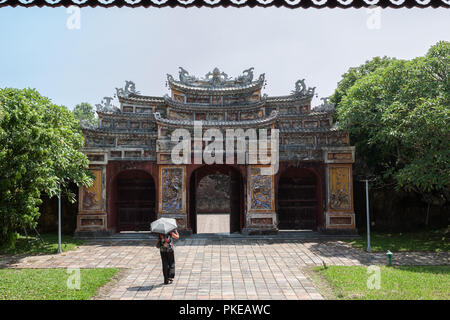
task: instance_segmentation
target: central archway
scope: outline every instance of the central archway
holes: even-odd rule
[[[221,176],[229,180],[225,183],[227,190],[222,190],[222,193],[226,193],[226,195],[221,194],[228,199],[228,205],[229,219],[222,219],[228,223],[229,228],[221,228],[223,231],[231,233],[240,233],[244,225],[243,204],[243,179],[241,174],[238,169],[228,165],[205,165],[196,169],[190,174],[189,193],[189,226],[194,234],[198,234],[198,217],[205,208],[198,205],[199,194],[205,186],[200,184],[210,177],[214,177],[219,180]],[[203,233],[210,233],[210,232],[203,230],[199,230]],[[225,218],[219,216],[217,218]]]

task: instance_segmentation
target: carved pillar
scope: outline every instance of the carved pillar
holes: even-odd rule
[[[158,218],[164,217],[176,219],[179,229],[180,230],[186,230],[187,226],[186,193],[186,166],[182,165],[159,165],[159,185]]]
[[[270,166],[256,165],[247,165],[247,191],[246,222],[246,232],[249,234],[254,234],[273,233],[277,232],[277,218],[275,208],[275,199],[274,176],[273,174],[263,174],[269,172],[261,172],[261,170],[271,170]]]
[[[354,147],[337,147],[333,148],[329,148],[325,150],[326,175],[327,187],[327,201],[325,217],[326,217],[325,229],[336,231],[340,229],[351,230],[355,231],[355,218],[353,202],[352,164],[354,161]]]

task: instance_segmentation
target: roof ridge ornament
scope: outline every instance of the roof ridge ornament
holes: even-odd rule
[[[181,67],[179,67],[179,80],[174,80],[173,76],[167,73],[167,78],[168,82],[177,82],[185,85],[197,87],[201,88],[210,87],[233,87],[237,89],[248,86],[252,84],[262,83],[264,84],[265,77],[264,73],[260,75],[257,81],[254,81],[254,72],[253,74],[254,67],[249,68],[243,71],[243,74],[235,78],[231,77],[227,74],[216,67],[211,71],[205,74],[205,76],[201,78],[190,75],[188,71]]]
[[[179,78],[180,82],[187,84],[189,84],[198,80],[195,76],[189,75],[188,71],[181,67],[179,67]]]
[[[230,78],[225,72],[221,72],[218,67],[215,67],[212,72],[208,72],[202,80],[203,80],[209,83],[209,84],[213,86],[217,86],[224,85],[227,81],[231,80],[231,76]]]
[[[115,88],[116,90],[116,96],[119,97],[127,97],[131,94],[135,94],[137,95],[141,93],[138,91],[136,91],[136,87],[134,82],[132,81],[125,81],[125,87],[123,88]]]
[[[235,79],[235,82],[240,84],[244,84],[251,83],[251,82],[253,79],[253,73],[254,67],[252,67],[243,71],[243,75],[240,76]]]
[[[313,108],[314,111],[327,112],[333,112],[335,109],[335,104],[330,102],[330,97],[323,97],[319,99],[323,101],[322,104]]]
[[[93,124],[88,121],[90,120],[82,119],[80,121],[81,128],[86,129],[97,129],[98,127],[98,126]]]
[[[314,95],[315,89],[317,87],[307,87],[305,83],[305,79],[300,79],[302,80],[297,80],[295,83],[295,90],[291,91],[291,94],[295,96],[306,96],[304,95],[312,96]]]
[[[100,104],[96,104],[96,110],[99,112],[120,112],[120,109],[117,107],[111,104],[111,101],[114,99],[111,97],[104,97],[101,102]]]

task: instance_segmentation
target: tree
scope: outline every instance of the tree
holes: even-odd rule
[[[358,78],[350,71],[339,84],[334,96],[337,103],[336,112],[340,127],[349,131],[352,143],[355,145],[360,162],[357,170],[375,175],[379,184],[392,184],[398,189],[421,194],[425,202],[442,205],[450,199],[450,43],[442,41],[431,47],[426,55],[409,61],[392,59],[388,62],[384,62]]]
[[[95,117],[95,115],[94,110],[92,105],[86,102],[82,102],[82,103],[76,105],[73,111],[73,113],[76,118],[81,121],[86,121],[91,124],[95,124],[97,121]]]
[[[60,194],[68,196],[71,201],[75,201],[75,195],[70,192],[69,185],[72,181],[79,186],[88,186],[92,181],[92,175],[88,169],[88,161],[85,155],[80,152],[84,141],[78,122],[73,115],[66,107],[53,104],[49,99],[40,95],[37,91],[30,89],[19,90],[19,89],[6,88],[0,90],[0,243],[8,243],[14,245],[16,232],[24,227],[34,227],[39,216],[38,207],[41,203],[40,195],[43,191],[51,197]]]
[[[371,60],[367,61],[360,66],[350,68],[347,73],[342,76],[342,80],[339,82],[334,94],[330,97],[330,101],[334,104],[339,105],[342,99],[346,94],[350,88],[354,85],[356,81],[366,76],[374,71],[379,68],[382,68],[390,64],[395,59],[384,56],[383,58],[375,57]]]

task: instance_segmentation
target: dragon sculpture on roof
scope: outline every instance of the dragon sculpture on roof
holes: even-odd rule
[[[114,99],[111,97],[104,97],[101,102],[100,104],[96,104],[96,110],[100,112],[117,112],[121,110],[117,107],[111,104],[111,101]]]
[[[190,83],[194,82],[198,80],[195,76],[189,75],[188,71],[181,67],[179,67],[179,78],[180,82],[185,83]]]
[[[328,97],[324,97],[319,100],[322,100],[322,104],[318,106],[317,106],[312,110],[316,111],[325,112],[330,112],[334,111],[335,107],[335,104],[330,102],[330,98]]]
[[[304,95],[310,96],[314,95],[315,89],[317,87],[307,87],[305,83],[305,79],[300,79],[302,80],[297,80],[295,84],[295,90],[291,91],[291,94],[295,96],[306,96]]]
[[[245,84],[250,83],[253,79],[253,73],[254,67],[252,67],[243,71],[243,75],[240,76],[235,79],[235,82],[241,84]]]
[[[127,97],[131,94],[140,94],[140,92],[138,91],[136,91],[136,87],[134,82],[132,81],[125,81],[125,87],[123,88],[115,88],[116,90],[116,96]]]

